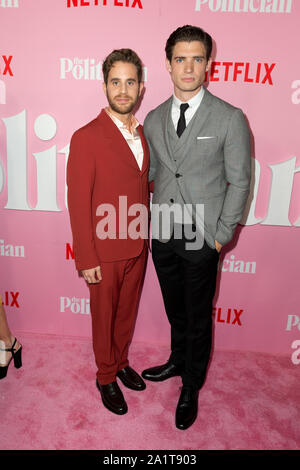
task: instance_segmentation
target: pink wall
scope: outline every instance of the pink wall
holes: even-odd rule
[[[189,23],[204,27],[215,39],[215,71],[208,86],[210,91],[244,110],[253,136],[253,157],[255,184],[248,210],[234,240],[222,253],[217,294],[215,300],[215,348],[289,354],[296,365],[300,362],[299,252],[300,200],[299,124],[300,98],[300,76],[295,54],[299,40],[300,3],[295,0],[184,0],[93,0],[88,1],[48,0],[0,0],[0,277],[0,292],[3,296],[10,324],[14,330],[66,335],[89,336],[88,289],[75,270],[74,262],[66,257],[66,245],[72,241],[65,201],[65,168],[69,142],[73,131],[94,118],[106,103],[101,84],[101,62],[113,48],[131,47],[140,55],[146,67],[146,93],[136,116],[142,122],[149,111],[167,98],[172,92],[171,82],[164,66],[164,45],[169,34],[178,26]],[[135,340],[169,343],[169,330],[153,265],[150,259],[136,327]]]

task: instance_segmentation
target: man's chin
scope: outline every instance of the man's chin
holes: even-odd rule
[[[181,91],[192,92],[196,92],[194,91],[200,90],[200,89],[202,85],[203,84],[188,83],[181,85]]]
[[[124,106],[118,106],[114,104],[110,103],[110,106],[112,110],[121,115],[123,115],[128,114],[132,112],[136,103]]]

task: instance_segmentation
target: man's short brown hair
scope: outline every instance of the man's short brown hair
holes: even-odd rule
[[[142,62],[138,56],[132,49],[123,49],[115,50],[108,55],[103,63],[102,69],[103,73],[103,77],[105,84],[107,84],[109,72],[111,69],[114,63],[119,61],[123,62],[130,63],[136,66],[138,79],[139,84],[142,80],[143,72]]]

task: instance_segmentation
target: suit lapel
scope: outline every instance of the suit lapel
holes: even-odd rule
[[[164,109],[162,113],[162,120],[163,136],[165,144],[166,149],[167,153],[162,153],[161,157],[164,162],[168,168],[175,172],[176,168],[173,157],[173,150],[169,138],[169,129],[170,123],[174,128],[172,121],[171,112],[172,108],[173,96],[165,104]],[[174,129],[175,139],[177,136]]]
[[[128,164],[133,167],[140,171],[140,170],[135,157],[128,144],[126,140],[116,125],[108,115],[103,108],[98,117],[100,123],[104,126],[105,130],[105,137],[112,142],[112,146],[117,145],[120,150],[119,154],[120,158],[125,158]]]

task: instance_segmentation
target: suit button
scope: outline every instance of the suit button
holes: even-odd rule
[[[176,176],[176,178],[178,178],[182,176],[182,175],[178,173],[174,176]]]
[[[172,199],[171,197],[170,202],[173,203],[174,201],[173,197]]]

